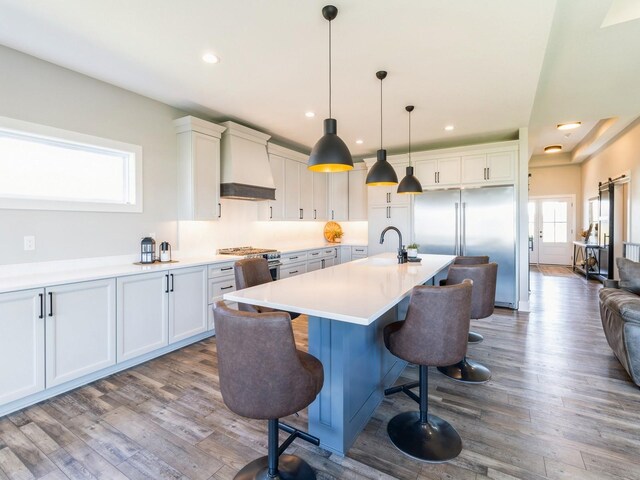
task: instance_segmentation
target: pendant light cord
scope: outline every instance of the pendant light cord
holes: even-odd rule
[[[332,77],[332,50],[331,37],[332,39],[331,30],[331,21],[329,21],[329,118],[332,118],[331,102],[332,98],[332,81],[331,83]]]
[[[380,142],[381,140],[380,146],[381,151],[383,148],[383,109],[382,104],[383,106],[382,97],[382,83],[383,79],[380,79],[380,116],[381,120],[380,125]]]
[[[409,111],[409,166],[411,166],[411,111]]]

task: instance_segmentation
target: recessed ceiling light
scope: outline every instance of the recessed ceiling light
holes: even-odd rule
[[[305,114],[306,117],[309,118],[313,118],[315,117],[315,113],[311,111],[307,111]]]
[[[581,122],[569,122],[567,123],[559,124],[557,125],[557,129],[562,130],[568,130],[577,128],[581,126]]]
[[[207,63],[214,64],[218,63],[220,61],[219,57],[212,53],[207,53],[202,56],[202,60]]]
[[[354,142],[357,144],[363,144],[363,140],[362,139],[358,139]]]
[[[452,125],[448,125],[443,128],[447,131],[452,131],[454,130],[454,126]]]
[[[561,151],[562,150],[562,146],[560,145],[549,145],[544,148],[544,152],[547,153],[556,153]]]

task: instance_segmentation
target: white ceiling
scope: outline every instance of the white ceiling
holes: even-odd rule
[[[640,96],[635,88],[640,72],[640,24],[638,20],[619,21],[627,0],[505,0],[444,2],[440,0],[351,0],[334,3],[340,9],[333,28],[333,115],[338,121],[338,132],[355,156],[372,155],[380,145],[379,84],[374,73],[382,68],[390,73],[384,83],[384,146],[392,153],[407,148],[407,104],[414,104],[412,136],[414,149],[514,138],[519,127],[529,126],[534,147],[539,148],[552,137],[554,124],[570,120],[582,120],[586,124],[572,135],[576,145],[602,118],[619,117],[618,130],[640,114]],[[0,0],[0,43],[4,45],[215,120],[233,119],[271,134],[281,142],[308,151],[322,134],[322,121],[328,114],[328,25],[320,10],[330,0],[133,0]],[[208,50],[222,57],[218,65],[207,65],[200,58]],[[314,119],[304,118],[308,109],[317,112]],[[453,132],[443,131],[446,124],[456,125]],[[599,28],[608,16],[611,26]],[[356,138],[364,139],[363,145],[355,145]]]

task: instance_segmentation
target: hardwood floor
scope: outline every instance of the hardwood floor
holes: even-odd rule
[[[532,272],[532,311],[528,314],[501,309],[488,319],[472,323],[485,338],[483,343],[469,347],[469,356],[492,368],[493,379],[485,385],[468,385],[454,382],[430,369],[430,410],[453,424],[464,440],[461,456],[447,464],[428,464],[412,460],[395,449],[386,436],[386,421],[399,412],[418,409],[416,404],[401,394],[385,399],[345,459],[337,457],[299,440],[288,449],[306,459],[318,472],[319,479],[393,478],[416,479],[640,479],[640,390],[633,385],[607,345],[600,324],[597,297],[600,284],[577,277],[554,277]],[[228,479],[249,461],[266,453],[266,422],[240,418],[226,409],[219,394],[215,339],[210,339],[0,419],[0,479]],[[306,348],[306,323],[303,317],[295,322],[296,339]],[[400,381],[417,378],[417,367],[407,367]],[[285,420],[304,428],[305,412]]]

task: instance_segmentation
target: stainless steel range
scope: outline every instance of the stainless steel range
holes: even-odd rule
[[[273,280],[278,280],[280,276],[281,257],[281,253],[274,249],[262,249],[248,246],[246,247],[240,247],[221,249],[218,250],[218,254],[225,255],[230,255],[241,256],[245,258],[257,258],[261,257],[267,260],[270,272]]]

